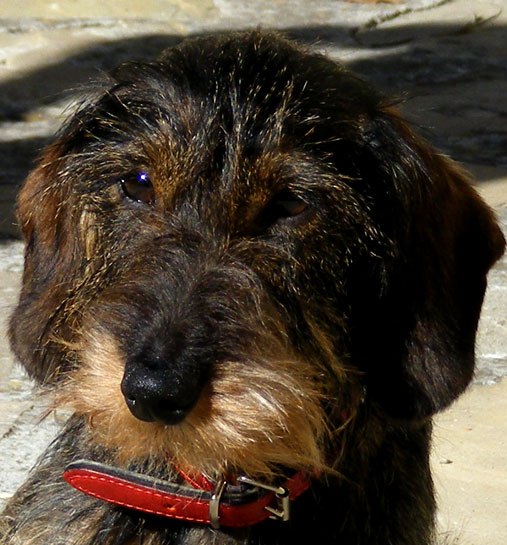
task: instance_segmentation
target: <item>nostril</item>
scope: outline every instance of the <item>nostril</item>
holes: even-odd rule
[[[190,411],[194,404],[194,403],[187,407],[178,407],[172,406],[164,400],[161,402],[152,406],[150,412],[155,421],[168,425],[174,425],[182,422]]]
[[[126,403],[131,413],[137,418],[142,421],[147,422],[151,422],[156,421],[154,417],[148,409],[147,406],[134,397],[125,397]]]
[[[125,374],[120,387],[128,408],[133,415],[140,420],[147,422],[152,422],[155,420],[149,410],[147,402],[146,404],[148,390],[137,380],[130,374]]]

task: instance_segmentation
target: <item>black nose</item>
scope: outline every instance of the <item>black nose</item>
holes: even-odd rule
[[[182,421],[195,404],[199,394],[199,388],[195,386],[191,380],[184,384],[179,381],[172,381],[158,372],[136,366],[126,371],[121,384],[121,390],[125,398],[128,408],[135,417],[143,421],[150,422],[156,421],[165,424],[176,424]]]
[[[142,338],[140,343],[135,341],[124,351],[131,354],[127,359],[121,389],[129,409],[136,418],[149,422],[156,421],[165,424],[176,424],[182,421],[193,408],[209,375],[209,371],[215,358],[215,354],[208,330],[204,327],[202,322],[197,321],[190,327],[184,321],[177,327],[164,327],[163,331],[156,329],[154,334],[148,334],[142,329],[137,330]]]

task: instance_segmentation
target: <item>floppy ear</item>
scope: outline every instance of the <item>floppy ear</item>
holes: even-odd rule
[[[476,330],[485,289],[487,271],[504,252],[505,240],[492,212],[469,184],[467,177],[459,168],[413,134],[395,112],[389,111],[376,121],[365,139],[378,167],[376,183],[382,186],[390,206],[389,213],[379,212],[379,220],[394,243],[392,255],[386,262],[382,292],[374,303],[364,301],[362,306],[368,317],[362,317],[356,350],[366,370],[367,387],[371,398],[377,402],[392,416],[398,418],[424,418],[444,408],[463,392],[473,376]]]
[[[70,188],[61,171],[61,159],[63,155],[62,146],[58,142],[47,148],[37,167],[28,177],[19,193],[17,211],[19,223],[26,244],[23,280],[19,303],[10,320],[9,334],[13,350],[32,378],[40,382],[49,382],[60,366],[54,344],[55,337],[58,337],[58,327],[59,311],[68,295],[69,287],[69,271],[77,253],[76,231],[74,227]]]

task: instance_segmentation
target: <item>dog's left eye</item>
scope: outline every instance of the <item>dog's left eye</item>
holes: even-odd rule
[[[267,206],[264,213],[268,224],[272,224],[282,220],[290,220],[303,219],[309,209],[308,203],[292,192],[287,190],[284,190],[276,195]]]
[[[120,180],[120,186],[125,196],[134,201],[150,205],[154,203],[155,199],[155,192],[148,173],[143,171],[135,173],[126,176]]]

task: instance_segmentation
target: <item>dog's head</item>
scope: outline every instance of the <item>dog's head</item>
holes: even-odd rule
[[[115,71],[109,88],[79,110],[46,152],[20,192],[18,214],[27,246],[23,289],[10,329],[13,348],[34,379],[49,385],[63,383],[75,410],[89,416],[100,442],[123,451],[127,458],[163,452],[193,466],[244,465],[254,474],[277,464],[297,466],[319,464],[325,427],[338,426],[353,413],[365,388],[368,402],[388,418],[425,418],[448,405],[465,389],[473,374],[475,333],[489,268],[503,252],[504,240],[493,216],[458,168],[417,137],[383,97],[338,64],[268,34],[250,33],[189,41],[167,51],[157,63],[124,65]]]

